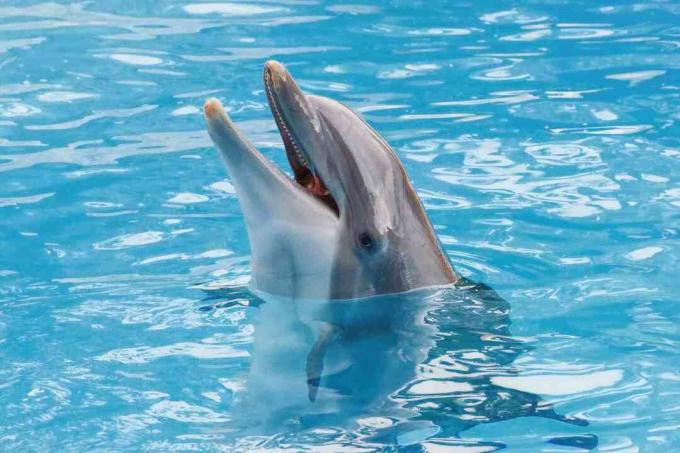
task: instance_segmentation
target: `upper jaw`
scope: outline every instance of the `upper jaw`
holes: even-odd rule
[[[319,134],[318,121],[314,110],[285,67],[276,61],[270,60],[265,65],[263,74],[265,90],[271,111],[283,140],[287,158],[294,174],[295,181],[319,199],[337,215],[339,215],[337,203],[316,171],[313,159],[307,149],[314,140],[310,140],[311,136]]]
[[[266,95],[272,113],[283,140],[287,157],[297,180],[305,176],[311,169],[310,160],[305,154],[299,141],[295,135],[289,121],[285,118],[286,112],[281,97],[291,97],[290,95],[286,96],[286,91],[291,92],[297,91],[299,95],[298,99],[303,100],[304,96],[300,91],[285,68],[278,62],[271,60],[265,64],[263,77]]]

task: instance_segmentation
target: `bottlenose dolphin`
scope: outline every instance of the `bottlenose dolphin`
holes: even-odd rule
[[[297,299],[345,299],[404,292],[419,288],[456,283],[458,277],[446,256],[398,157],[382,137],[354,112],[339,102],[323,97],[303,94],[289,72],[278,62],[268,61],[264,69],[264,82],[270,108],[282,137],[294,178],[290,178],[259,153],[230,120],[218,100],[209,98],[204,108],[209,133],[225,162],[245,218],[251,251],[251,288],[261,292]]]
[[[396,423],[393,428],[372,430],[367,441],[408,443],[446,426],[452,435],[480,424],[525,416],[540,416],[579,425],[587,424],[583,420],[559,415],[537,395],[500,386],[495,378],[515,374],[510,364],[529,347],[509,335],[509,305],[490,288],[458,276],[449,262],[398,157],[381,136],[349,108],[328,98],[303,94],[287,70],[274,60],[265,63],[264,82],[270,108],[282,137],[293,178],[287,176],[256,150],[236,127],[215,98],[205,102],[205,115],[210,135],[225,162],[245,217],[251,251],[252,289],[266,301],[258,308],[246,394],[237,412],[245,430],[272,427],[296,418],[296,427],[314,426],[323,419],[331,426],[342,425],[345,418],[384,414],[408,421]],[[595,442],[591,437],[564,438],[554,441],[562,445]]]

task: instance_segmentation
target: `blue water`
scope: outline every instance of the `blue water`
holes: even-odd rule
[[[358,451],[583,451],[579,446],[609,452],[680,451],[680,285],[678,277],[680,245],[680,4],[672,1],[396,2],[354,5],[312,0],[212,3],[165,1],[57,3],[0,2],[0,451]],[[271,57],[284,62],[306,91],[338,99],[360,112],[393,145],[414,182],[452,262],[461,275],[490,285],[505,301],[481,307],[467,296],[439,291],[421,295],[426,305],[394,322],[394,336],[367,334],[365,346],[347,349],[363,367],[377,357],[389,364],[409,350],[413,375],[393,373],[391,387],[378,381],[379,366],[336,386],[375,397],[323,416],[283,410],[263,418],[239,409],[245,395],[258,392],[251,365],[267,359],[256,338],[289,345],[284,326],[280,343],[267,330],[268,305],[248,292],[249,255],[242,214],[226,174],[206,134],[200,110],[206,96],[219,97],[251,140],[272,160],[286,168],[282,146],[263,93],[262,64]],[[206,295],[196,284],[231,288]],[[295,367],[304,355],[291,354],[286,366]],[[537,417],[537,406],[553,412]]]

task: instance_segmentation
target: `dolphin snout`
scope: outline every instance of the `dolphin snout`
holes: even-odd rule
[[[204,107],[204,114],[207,120],[219,118],[222,115],[224,115],[224,110],[219,100],[215,98],[210,98],[205,101]]]
[[[274,60],[270,60],[265,63],[263,76],[265,87],[269,95],[273,97],[277,108],[281,108],[285,110],[292,109],[303,109],[305,106],[305,97],[292,76],[284,66],[284,65]],[[279,112],[285,114],[289,112]]]
[[[270,60],[265,63],[264,68],[264,72],[265,78],[269,80],[274,86],[275,88],[279,89],[283,85],[287,83],[291,77],[286,69],[282,64],[274,60]]]

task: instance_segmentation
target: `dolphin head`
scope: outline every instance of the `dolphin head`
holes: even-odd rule
[[[275,203],[261,203],[251,211],[266,211],[270,219],[286,219],[280,228],[286,232],[275,241],[278,248],[288,245],[286,255],[295,257],[296,275],[311,275],[324,282],[321,297],[341,299],[407,291],[426,286],[453,283],[458,279],[441,248],[433,229],[399,159],[382,137],[348,107],[328,98],[304,94],[288,71],[278,62],[268,61],[264,69],[264,84],[271,111],[281,134],[294,181],[286,180],[295,190],[279,188],[271,196],[282,199]],[[225,156],[229,140],[223,139],[217,118],[226,117],[213,101],[206,103],[206,115],[211,136]],[[253,236],[263,237],[248,220],[248,209],[244,207],[252,248],[262,248],[261,243],[256,245]],[[252,189],[236,183],[236,190],[242,205]],[[292,217],[281,212],[292,209],[295,204],[304,214],[299,217]],[[295,243],[289,239],[303,229],[308,238]],[[298,285],[294,296],[304,297],[310,292]],[[231,164],[226,156],[228,168],[243,164]],[[278,173],[269,168],[268,173]]]

